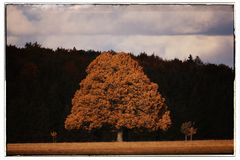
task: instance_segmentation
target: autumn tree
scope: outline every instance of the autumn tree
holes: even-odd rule
[[[194,122],[188,121],[189,122],[184,122],[181,126],[181,131],[185,136],[185,141],[187,141],[188,137],[189,136],[190,136],[190,140],[192,140],[192,136],[197,133],[197,128],[194,128]]]
[[[113,54],[115,53],[105,52],[96,58],[87,68],[87,76],[80,84],[80,89],[76,91],[72,101],[72,107],[71,114],[66,117],[65,124],[65,128],[69,130],[74,129],[80,129],[91,130],[96,128],[100,128],[104,125],[108,125],[113,126],[114,129],[118,130],[117,140],[122,142],[123,128],[134,129],[139,129],[144,128],[152,131],[161,130],[165,131],[171,126],[170,112],[165,104],[165,100],[158,92],[158,85],[150,81],[136,61],[132,59],[130,55],[123,53]]]

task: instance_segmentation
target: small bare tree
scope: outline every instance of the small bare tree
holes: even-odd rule
[[[50,133],[52,137],[53,143],[57,142],[56,141],[57,136],[57,132],[55,131],[51,131]]]
[[[185,141],[189,140],[188,139],[188,136],[190,136],[190,140],[192,140],[192,136],[197,133],[197,128],[194,128],[194,124],[196,123],[189,121],[188,122],[184,122],[181,126],[181,131],[185,136]]]

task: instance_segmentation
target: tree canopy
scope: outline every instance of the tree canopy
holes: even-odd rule
[[[197,133],[197,128],[194,127],[194,124],[196,123],[189,121],[187,122],[182,123],[181,127],[181,131],[185,136],[185,140],[187,140],[187,136],[190,136],[191,141],[192,140],[192,136]]]
[[[58,134],[58,141],[113,141],[115,134],[108,131],[109,128],[104,126],[100,129],[89,131],[77,130],[66,130],[64,124],[66,117],[71,111],[74,94],[79,88],[79,82],[87,77],[86,68],[98,56],[102,54],[100,51],[59,48],[54,50],[50,48],[45,48],[38,44],[28,43],[28,45],[22,48],[11,45],[6,46],[6,126],[6,137],[7,143],[28,142],[52,142],[49,132],[55,130]],[[223,64],[212,64],[206,63],[194,56],[190,64],[186,56],[186,60],[173,59],[171,60],[164,60],[159,56],[142,53],[138,55],[131,55],[131,57],[139,63],[145,74],[151,82],[158,84],[158,92],[161,93],[162,97],[166,97],[165,103],[171,112],[171,116],[172,126],[165,132],[148,132],[148,130],[140,131],[132,129],[130,130],[126,129],[124,140],[130,141],[137,140],[180,140],[185,138],[180,131],[181,123],[190,120],[196,122],[198,131],[194,139],[229,139],[233,138],[234,118],[234,87],[235,69]]]
[[[135,128],[146,128],[150,130],[167,130],[171,124],[170,114],[165,103],[165,99],[158,93],[158,86],[156,83],[152,83],[144,73],[142,69],[138,64],[138,62],[132,59],[130,55],[123,53],[111,54],[113,53],[106,52],[97,57],[87,68],[87,77],[81,81],[79,90],[77,90],[72,100],[72,109],[71,113],[67,118],[65,122],[65,128],[70,129],[82,129],[91,130],[95,128],[99,128],[103,125],[110,125],[117,129],[126,128],[130,129]]]

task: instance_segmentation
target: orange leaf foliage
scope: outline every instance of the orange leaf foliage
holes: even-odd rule
[[[88,74],[86,78],[80,82],[80,90],[77,90],[72,100],[72,107],[71,114],[67,116],[65,123],[65,129],[82,129],[91,130],[95,128],[98,128],[105,124],[113,126],[117,129],[124,127],[131,129],[134,128],[146,128],[152,130],[167,130],[171,124],[170,113],[167,109],[164,98],[158,93],[158,85],[150,81],[136,61],[132,59],[130,55],[123,53],[112,54],[112,53],[105,52],[99,56],[90,64],[86,70]]]

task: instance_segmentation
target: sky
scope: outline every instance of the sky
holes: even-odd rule
[[[136,55],[145,52],[150,55],[154,54],[164,59],[170,60],[176,58],[184,61],[190,54],[194,57],[198,56],[206,63],[224,64],[233,67],[234,57],[234,15],[233,6],[229,5],[133,5],[91,5],[87,4],[83,5],[66,5],[46,4],[44,5],[7,5],[6,10],[6,21],[7,43],[21,47],[27,42],[34,42],[36,41],[45,47],[56,49],[58,47],[83,49],[87,50],[91,49],[101,51],[113,50],[118,51],[130,52]]]

